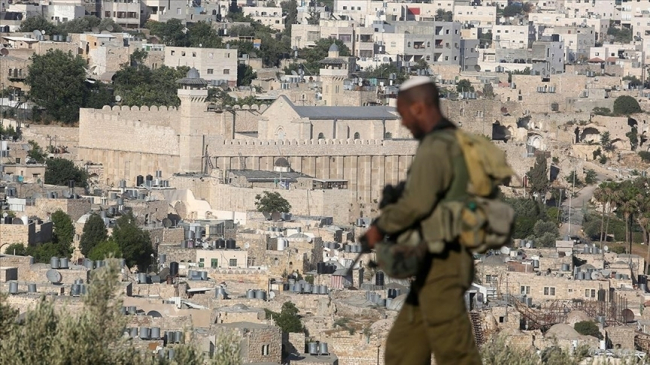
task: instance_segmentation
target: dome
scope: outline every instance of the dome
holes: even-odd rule
[[[277,159],[276,160],[274,164],[275,167],[290,167],[290,165],[287,159],[282,157],[281,157]]]
[[[196,68],[192,67],[188,72],[186,75],[186,78],[189,79],[199,79],[200,77],[199,71]]]
[[[338,46],[334,43],[332,43],[329,49],[329,52],[339,52],[339,50]]]

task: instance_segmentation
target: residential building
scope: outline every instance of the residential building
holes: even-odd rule
[[[273,29],[281,31],[285,28],[284,19],[282,12],[282,8],[278,6],[276,7],[244,6],[246,7],[242,7],[242,11],[245,16],[249,16],[256,21],[260,22],[260,23]]]
[[[554,35],[558,35],[560,40],[564,43],[565,58],[566,62],[571,63],[581,60],[587,60],[589,57],[589,52],[590,48],[595,46],[596,35],[594,28],[585,26],[571,27],[566,27],[559,26],[545,29],[543,35],[549,36]]]
[[[497,10],[496,6],[454,6],[453,17],[454,22],[457,22],[465,24],[471,24],[477,27],[490,27],[498,23],[496,21]]]
[[[535,39],[535,29],[532,22],[527,25],[494,25],[492,28],[492,36],[493,48],[520,49],[529,49]]]
[[[164,64],[169,67],[187,66],[196,68],[205,80],[214,85],[225,83],[231,86],[237,85],[237,68],[238,62],[236,49],[221,49],[209,48],[187,47],[166,47],[165,50]]]
[[[141,27],[141,4],[140,0],[128,0],[117,2],[106,0],[102,0],[101,5],[102,13],[101,17],[104,19],[111,19],[123,28],[128,29],[137,29]]]
[[[398,59],[408,62],[416,62],[423,59],[429,63],[460,65],[460,44],[461,38],[460,31],[461,25],[456,22],[395,22],[388,24],[374,24],[375,34],[375,42],[382,46],[385,54],[393,56],[393,60],[397,61]]]
[[[532,61],[533,63],[532,72],[537,75],[548,76],[558,73],[564,73],[564,68],[565,54],[563,42],[559,40],[559,37],[555,36],[550,41],[537,41],[533,44],[532,53]]]
[[[248,253],[246,250],[232,249],[222,249],[208,250],[196,249],[196,261],[200,268],[225,269],[244,268],[248,268]]]

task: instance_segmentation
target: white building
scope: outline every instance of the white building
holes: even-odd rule
[[[169,67],[187,66],[196,68],[199,72],[202,78],[214,85],[226,83],[230,86],[236,86],[237,82],[237,71],[238,61],[236,49],[221,49],[209,48],[187,47],[166,47],[165,50],[164,64]]]
[[[282,12],[282,8],[278,6],[275,7],[244,6],[246,7],[242,7],[242,11],[245,16],[249,16],[256,21],[260,22],[260,23],[273,29],[281,31],[285,28],[284,19]]]

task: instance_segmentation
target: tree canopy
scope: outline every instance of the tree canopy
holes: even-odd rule
[[[79,115],[79,109],[83,106],[86,87],[85,82],[86,74],[84,68],[87,63],[79,56],[74,56],[71,52],[65,53],[60,50],[49,50],[44,55],[35,54],[31,57],[32,63],[28,68],[28,74],[25,82],[30,88],[29,97],[47,110],[47,114],[56,120],[66,123],[72,123],[78,121]]]
[[[116,242],[126,262],[129,267],[136,265],[141,272],[145,272],[151,262],[150,254],[154,253],[149,233],[138,227],[135,219],[131,212],[130,212],[118,218],[112,233],[112,240]]]
[[[87,257],[92,260],[103,260],[107,258],[113,257],[118,258],[122,257],[122,253],[119,246],[116,242],[111,240],[101,242],[91,249]]]
[[[281,328],[284,333],[299,333],[304,331],[304,327],[301,322],[300,316],[298,315],[299,311],[295,304],[291,302],[285,302],[282,306],[281,312],[279,313],[273,312],[267,309],[267,318],[273,319],[276,325]]]
[[[220,48],[223,45],[221,36],[220,38],[215,29],[207,22],[201,21],[185,26],[180,19],[173,18],[165,22],[160,22],[149,20],[144,26],[150,30],[151,35],[158,37],[166,46],[187,47]]]
[[[638,102],[634,97],[627,95],[622,95],[617,98],[614,102],[613,110],[614,114],[621,115],[627,115],[641,112],[642,110]]]
[[[147,57],[144,51],[133,56],[131,64],[126,64],[115,74],[113,85],[115,94],[121,96],[123,105],[134,106],[180,106],[180,100],[177,95],[178,85],[176,81],[185,77],[190,67],[182,66],[175,68],[171,68],[164,65],[153,70],[142,64],[143,60]]]
[[[314,47],[303,48],[298,50],[298,57],[305,60],[305,62],[301,64],[307,76],[312,76],[319,75],[320,69],[320,62],[328,56],[329,49],[332,44],[336,44],[339,50],[339,56],[346,57],[351,55],[349,48],[340,40],[331,38],[321,38],[315,42]],[[299,68],[298,64],[295,63],[285,68],[285,73],[290,73],[290,71]]]
[[[55,158],[46,160],[45,182],[46,184],[57,185],[63,185],[67,186],[70,180],[75,180],[75,186],[82,187],[86,187],[88,175],[84,170],[75,166],[73,162],[69,160],[61,158]]]
[[[97,81],[93,83],[86,82],[86,73],[85,69],[86,63],[81,57],[70,52],[66,53],[60,50],[48,50],[44,55],[35,54],[31,57],[32,63],[28,68],[28,73],[25,82],[30,88],[29,97],[38,105],[46,109],[45,117],[49,120],[54,120],[69,124],[77,122],[79,117],[79,109],[83,107],[99,108],[112,103],[112,95],[110,89],[107,85]]]
[[[83,17],[70,20],[57,25],[50,22],[43,16],[38,16],[28,17],[21,23],[20,32],[33,32],[34,30],[45,31],[45,36],[50,35],[62,35],[66,36],[70,33],[82,33],[91,31],[96,27],[98,31],[121,32],[122,28],[110,18],[100,19],[95,16],[88,15]]]
[[[256,195],[255,200],[256,198],[255,204],[259,212],[268,213],[278,212],[283,213],[287,213],[290,211],[291,207],[290,203],[285,199],[277,192],[272,192],[264,191],[262,195]]]
[[[118,294],[120,290],[120,266],[118,260],[109,260],[108,265],[95,271],[86,294],[82,296],[83,307],[55,308],[55,303],[44,295],[25,311],[24,320],[17,321],[18,311],[10,306],[5,293],[0,294],[0,363],[18,365],[41,364],[92,364],[115,365],[121,364],[142,365],[165,365],[178,364],[195,365],[210,364],[215,365],[222,364],[241,365],[241,336],[233,331],[220,332],[215,338],[215,351],[211,359],[206,359],[201,350],[190,344],[179,344],[174,346],[175,353],[172,361],[166,356],[151,356],[151,351],[139,351],[133,342],[124,340],[124,330],[128,324],[128,317],[119,312],[124,304]]]
[[[82,234],[80,240],[80,248],[83,255],[88,256],[91,251],[100,243],[107,240],[108,238],[107,230],[103,219],[98,214],[91,214],[90,216],[84,225]]]
[[[543,154],[537,154],[534,166],[527,174],[530,193],[538,195],[538,199],[543,200],[550,186],[548,166],[546,158]]]
[[[60,253],[58,256],[70,257],[73,251],[72,244],[75,232],[74,226],[70,216],[61,210],[57,210],[56,212],[52,213],[51,218],[54,227],[53,232],[53,244],[57,246]]]

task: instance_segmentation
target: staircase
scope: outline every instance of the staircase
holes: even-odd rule
[[[472,323],[473,330],[477,346],[481,346],[484,342],[484,335],[482,325],[482,320],[480,314],[477,312],[473,311],[469,313],[470,315],[470,319]]]

